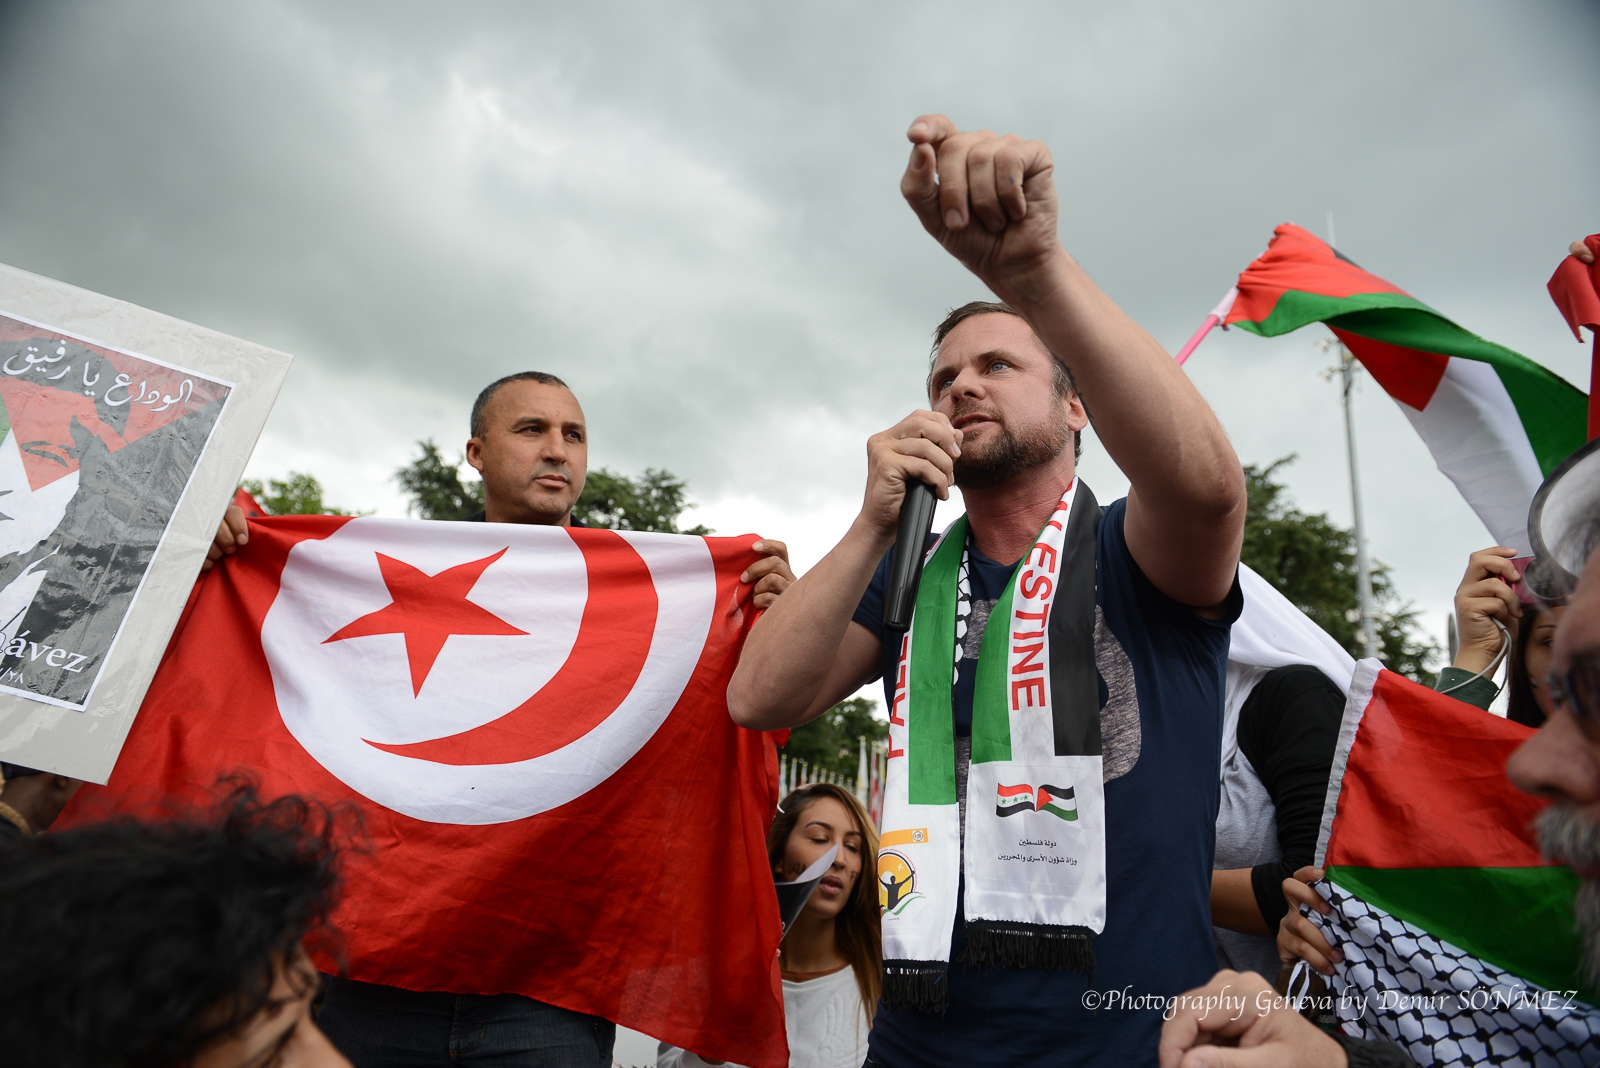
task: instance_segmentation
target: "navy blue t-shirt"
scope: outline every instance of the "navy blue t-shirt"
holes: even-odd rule
[[[1092,980],[1075,971],[965,967],[964,910],[958,905],[952,941],[949,1008],[945,1016],[879,1006],[869,1041],[871,1061],[886,1068],[995,1065],[1154,1065],[1165,999],[1207,982],[1217,969],[1211,926],[1210,889],[1219,786],[1223,688],[1230,628],[1243,603],[1236,581],[1220,620],[1207,619],[1155,589],[1129,554],[1123,532],[1125,498],[1105,507],[1097,542],[1096,633],[1106,768],[1107,917],[1105,929],[1094,941],[1096,968]],[[1015,566],[998,564],[973,550],[968,561],[973,603],[999,598]],[[853,618],[880,636],[889,561],[885,556]],[[952,696],[958,735],[970,734],[974,660],[963,660]],[[890,641],[883,649],[886,700],[892,702],[898,642]],[[1118,701],[1116,726],[1108,720],[1111,699]]]

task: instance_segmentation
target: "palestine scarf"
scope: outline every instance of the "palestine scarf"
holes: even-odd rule
[[[886,1005],[942,1013],[948,1002],[947,975],[960,875],[965,874],[967,965],[1093,971],[1093,938],[1103,930],[1106,910],[1105,835],[1098,679],[1094,656],[1096,535],[1102,513],[1091,491],[1075,478],[996,603],[983,634],[975,679],[964,857],[956,778],[952,689],[970,605],[967,517],[957,519],[928,552],[910,631],[902,639],[890,719],[888,769],[878,870],[883,928]]]

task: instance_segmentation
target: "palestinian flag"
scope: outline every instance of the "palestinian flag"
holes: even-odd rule
[[[1317,321],[1327,325],[1401,408],[1426,443],[1440,470],[1453,481],[1497,541],[1530,555],[1526,523],[1533,496],[1546,475],[1586,441],[1587,395],[1539,364],[1469,332],[1380,277],[1367,272],[1310,233],[1292,224],[1279,225],[1267,251],[1240,275],[1236,295],[1221,321],[1263,336],[1279,336]]]
[[[267,797],[296,793],[358,808],[371,849],[346,856],[344,897],[335,916],[351,978],[414,990],[488,994],[512,992],[614,1021],[711,1058],[764,1068],[788,1065],[776,952],[781,928],[764,839],[776,801],[776,755],[769,737],[734,726],[724,693],[754,615],[741,571],[756,560],[751,539],[496,524],[296,516],[251,520],[248,546],[200,579],[106,787],[84,787],[63,819],[68,822],[151,805],[206,804],[220,775],[245,769]]]
[[[1046,812],[1068,821],[1076,821],[1078,817],[1074,787],[1060,787],[1046,784],[1036,788],[1026,784],[1011,786],[997,784],[997,815],[1004,817],[1026,811]]]
[[[1329,917],[1310,914],[1345,959],[1334,974],[1335,1011],[1347,1033],[1399,1042],[1419,1064],[1584,1063],[1600,1045],[1600,998],[1578,978],[1579,940],[1574,928],[1573,901],[1580,882],[1571,869],[1544,861],[1529,826],[1546,802],[1519,792],[1504,776],[1505,761],[1532,731],[1381,669],[1376,659],[1356,664],[1327,797],[1316,863],[1327,873],[1318,890],[1335,905]]]

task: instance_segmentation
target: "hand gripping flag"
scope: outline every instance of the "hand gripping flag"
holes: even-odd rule
[[[769,741],[730,722],[724,693],[752,616],[749,586],[738,583],[754,540],[527,526],[331,517],[252,519],[248,547],[200,581],[106,789],[87,788],[73,807],[80,817],[172,799],[203,804],[220,775],[247,768],[269,796],[294,792],[360,807],[372,850],[346,858],[344,900],[336,917],[352,978],[418,990],[519,994],[623,1024],[710,1057],[766,1068],[788,1064],[775,955],[780,922],[763,838],[774,808],[776,760]]]
[[[1528,556],[1527,515],[1533,496],[1546,475],[1586,441],[1586,395],[1539,364],[1465,330],[1385,280],[1366,271],[1302,228],[1287,223],[1278,227],[1267,251],[1239,276],[1236,295],[1221,321],[1271,338],[1319,321],[1327,325],[1398,404],[1426,443],[1437,465],[1454,483],[1496,540]]]
[[[1400,1043],[1418,1064],[1583,1064],[1600,1048],[1600,1011],[1578,972],[1579,942],[1574,925],[1575,872],[1543,860],[1528,825],[1546,803],[1516,790],[1503,773],[1507,757],[1533,732],[1381,669],[1376,659],[1356,664],[1331,778],[1316,860],[1327,876],[1316,888],[1335,906],[1329,917],[1308,913],[1345,957],[1332,979],[1340,1023],[1348,1033]]]

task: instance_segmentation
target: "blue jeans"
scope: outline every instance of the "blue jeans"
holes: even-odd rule
[[[358,1068],[611,1068],[616,1026],[611,1022],[513,994],[487,995],[412,992],[393,987],[333,978],[317,1022],[329,1040]]]

